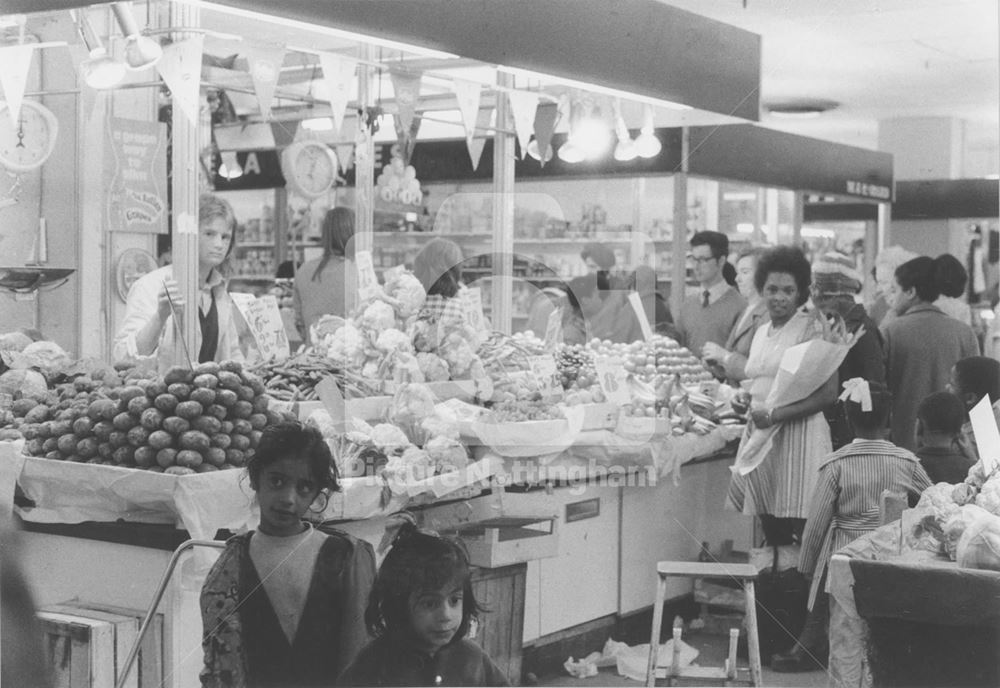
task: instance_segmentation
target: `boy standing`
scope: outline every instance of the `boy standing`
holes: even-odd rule
[[[915,452],[933,484],[943,482],[955,484],[962,482],[967,476],[970,468],[975,462],[961,450],[960,441],[966,410],[960,399],[956,395],[949,392],[939,392],[930,395],[923,400],[918,408],[916,434],[918,447]]]

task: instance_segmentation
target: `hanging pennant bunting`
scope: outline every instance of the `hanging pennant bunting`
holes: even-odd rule
[[[403,126],[402,118],[398,115],[394,115],[393,119],[396,131],[399,150],[399,153],[402,158],[404,165],[408,165],[410,161],[416,141],[418,132],[422,121],[420,117],[413,117],[408,127]]]
[[[533,128],[538,146],[541,166],[543,167],[547,158],[547,152],[551,145],[551,140],[555,129],[555,125],[559,115],[559,104],[552,102],[547,102],[543,103],[539,103],[535,112]]]
[[[391,71],[390,73],[398,115],[402,128],[408,131],[414,118],[416,106],[419,96],[422,74],[418,72],[401,72]]]
[[[266,120],[271,119],[271,105],[279,78],[281,69],[284,59],[285,49],[283,45],[263,43],[248,43],[245,52],[254,89],[262,117]]]
[[[347,172],[354,163],[354,151],[355,147],[353,143],[349,143],[335,146],[335,150],[341,171],[346,175]]]
[[[452,85],[457,101],[468,144],[475,133],[475,124],[481,98],[482,85],[478,83],[456,80]]]
[[[334,123],[334,135],[339,135],[350,98],[352,94],[351,89],[358,61],[330,53],[320,53],[319,58],[328,90],[332,116]]]
[[[492,135],[485,130],[489,127],[493,109],[490,107],[484,107],[479,110],[476,123],[476,134],[468,142],[468,149],[473,169],[477,170],[486,140]]]
[[[30,45],[15,45],[7,47],[0,48],[0,74],[0,84],[3,88],[4,99],[7,103],[12,121],[17,123],[26,87],[27,77],[34,48]]]
[[[196,125],[199,119],[200,101],[200,81],[204,34],[198,34],[190,38],[169,45],[164,48],[162,58],[156,63],[157,70],[171,92],[174,104],[182,109],[192,125]]]
[[[527,146],[533,131],[533,122],[539,102],[539,94],[533,92],[519,91],[509,91],[507,95],[509,100],[520,148],[521,159],[525,158],[527,151]]]

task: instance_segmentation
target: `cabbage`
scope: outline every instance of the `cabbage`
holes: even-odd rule
[[[40,341],[32,343],[25,347],[21,353],[27,367],[39,368],[42,372],[51,374],[60,372],[71,364],[71,358],[60,346],[50,341]]]
[[[23,397],[36,398],[46,395],[48,389],[46,381],[43,375],[36,371],[27,369],[8,370],[0,376],[0,393],[11,395],[15,400]]]
[[[0,350],[7,351],[22,351],[32,343],[32,339],[22,332],[14,331],[0,336]]]

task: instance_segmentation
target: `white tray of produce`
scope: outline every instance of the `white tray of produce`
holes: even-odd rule
[[[473,422],[470,427],[483,445],[489,447],[502,456],[513,457],[527,457],[563,452],[572,445],[582,430],[585,410],[581,407],[565,407],[561,410],[564,418],[515,422],[490,422],[485,418]]]

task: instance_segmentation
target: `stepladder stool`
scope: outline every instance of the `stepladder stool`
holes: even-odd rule
[[[673,685],[673,679],[693,679],[699,681],[712,682],[716,685],[744,685],[761,686],[761,664],[756,613],[755,584],[758,574],[757,568],[750,564],[731,563],[662,561],[657,564],[658,581],[650,637],[650,649],[647,666],[646,685],[651,688],[655,685],[658,678],[666,679],[668,685]],[[667,579],[671,577],[730,579],[739,582],[744,591],[745,603],[745,616],[749,661],[749,680],[746,679],[746,670],[739,670],[736,663],[737,629],[731,630],[729,658],[725,668],[709,667],[691,667],[683,669],[679,668],[680,629],[674,628],[673,661],[669,666],[658,666],[659,647]]]

